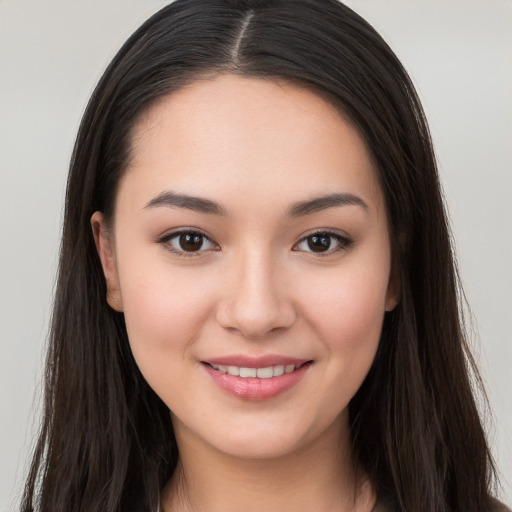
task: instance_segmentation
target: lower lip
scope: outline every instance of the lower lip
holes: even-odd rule
[[[246,378],[230,375],[214,369],[209,364],[203,364],[206,370],[213,380],[222,390],[235,397],[247,400],[266,400],[277,396],[295,386],[303,377],[311,365],[311,361],[304,364],[299,368],[290,373],[284,374],[280,376],[266,379],[254,378]]]

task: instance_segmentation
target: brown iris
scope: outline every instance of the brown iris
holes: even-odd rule
[[[308,237],[307,241],[309,249],[314,252],[325,252],[330,248],[331,244],[331,235],[326,235],[320,234],[322,235],[315,235]]]
[[[185,251],[190,252],[194,252],[200,250],[203,244],[203,235],[195,233],[187,233],[179,235],[179,244],[181,248]]]

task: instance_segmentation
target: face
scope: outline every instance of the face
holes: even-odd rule
[[[178,439],[192,439],[228,454],[244,457],[271,457],[291,452],[348,426],[347,407],[370,368],[378,346],[384,313],[396,306],[396,284],[392,282],[390,248],[384,200],[365,143],[353,126],[332,106],[310,91],[274,81],[224,75],[196,82],[155,105],[137,125],[133,139],[133,158],[119,185],[113,224],[108,231],[100,212],[91,219],[108,286],[110,306],[124,313],[131,349],[145,379],[171,410]]]

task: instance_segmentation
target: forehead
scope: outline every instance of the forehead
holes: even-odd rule
[[[312,195],[328,194],[334,190],[365,195],[366,202],[381,203],[382,197],[375,170],[364,140],[350,121],[328,101],[312,91],[283,81],[243,77],[227,74],[198,80],[164,98],[145,113],[135,128],[132,139],[132,158],[123,182],[130,182],[139,195],[151,195],[170,188],[202,196],[215,195],[215,200],[232,202],[236,195],[254,197],[267,201],[269,197],[278,198],[283,204]]]

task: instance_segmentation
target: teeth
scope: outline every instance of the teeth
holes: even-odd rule
[[[255,368],[245,368],[241,367],[243,368],[239,368],[239,373],[240,377],[253,377],[253,378],[257,376],[257,369]]]
[[[273,367],[273,376],[279,376],[284,374],[285,370],[285,366],[284,365],[281,365]]]
[[[261,378],[265,379],[273,377],[273,369],[272,367],[269,367],[265,368],[258,368],[256,372],[256,377]]]
[[[238,376],[239,376],[240,372],[240,368],[235,366],[228,366],[227,368],[227,372],[229,375]]]
[[[262,368],[251,368],[232,366],[211,364],[212,368],[221,372],[234,376],[239,376],[245,378],[256,378],[265,379],[280,376],[286,373],[291,373],[296,369],[295,365],[280,365]]]

